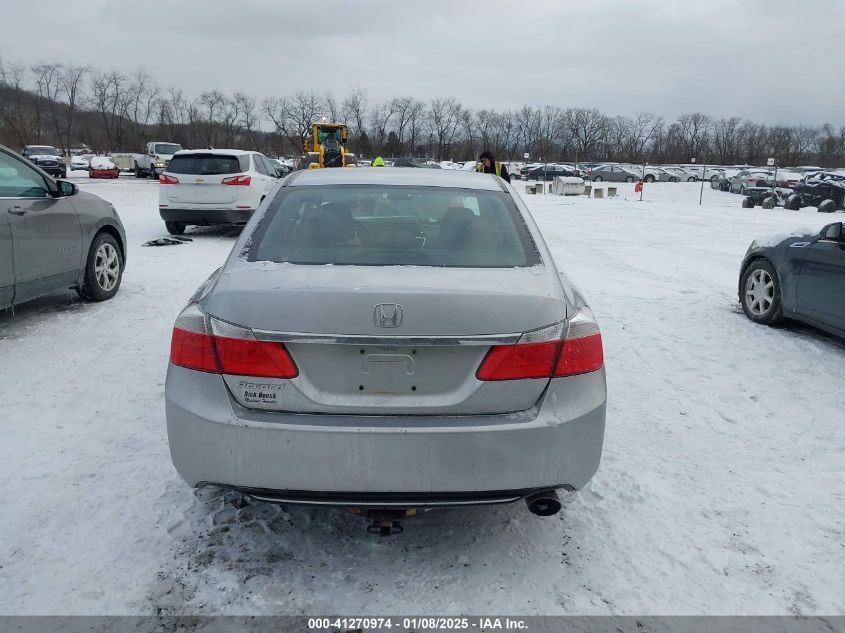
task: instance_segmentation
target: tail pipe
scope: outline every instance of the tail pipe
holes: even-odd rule
[[[533,494],[525,498],[526,503],[530,512],[539,516],[551,516],[559,512],[561,508],[561,502],[555,490],[550,490]]]

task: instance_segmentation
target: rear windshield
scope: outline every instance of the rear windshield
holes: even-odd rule
[[[249,167],[249,155],[243,155],[239,156],[214,154],[190,154],[176,156],[170,161],[166,172],[178,174],[201,175],[213,175],[234,174],[247,171]]]
[[[294,187],[285,189],[274,199],[245,250],[246,257],[251,261],[267,261],[306,264],[367,265],[373,266],[404,265],[451,267],[520,267],[540,264],[539,253],[519,211],[508,194],[503,192],[404,186],[344,185],[346,186]]]

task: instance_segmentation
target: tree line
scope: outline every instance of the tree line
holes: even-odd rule
[[[361,87],[340,98],[329,92],[306,91],[258,100],[242,91],[228,94],[216,89],[192,97],[177,87],[163,88],[142,68],[130,74],[78,65],[41,63],[29,66],[0,60],[0,143],[17,149],[25,144],[50,144],[67,151],[84,145],[99,153],[137,150],[148,140],[174,141],[186,147],[227,147],[258,150],[270,155],[299,155],[302,150],[301,140],[311,123],[324,119],[348,124],[350,150],[362,156],[417,156],[445,160],[469,160],[487,148],[503,160],[520,160],[527,151],[533,160],[562,161],[602,161],[666,163],[697,161],[721,164],[762,164],[771,156],[783,165],[817,164],[823,166],[845,166],[845,126],[767,125],[736,117],[716,119],[703,113],[684,113],[672,122],[650,112],[612,116],[595,109],[551,105],[505,110],[468,108],[451,96],[423,101],[409,95],[374,101]]]

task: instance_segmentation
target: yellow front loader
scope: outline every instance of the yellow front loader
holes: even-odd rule
[[[309,133],[303,140],[303,147],[306,154],[313,156],[312,161],[308,165],[308,169],[355,166],[352,154],[345,149],[348,137],[348,131],[346,125],[334,123],[313,123]]]

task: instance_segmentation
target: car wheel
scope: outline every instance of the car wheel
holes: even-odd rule
[[[601,176],[597,176],[593,178],[594,183],[595,182],[601,182],[603,181],[603,177]]]
[[[628,183],[632,183],[634,182],[634,178],[631,176],[630,176],[626,178],[625,182]]]
[[[800,196],[796,194],[791,194],[787,199],[784,205],[784,209],[796,211],[800,209],[801,205],[801,200]]]
[[[79,293],[82,297],[90,301],[103,301],[112,298],[118,291],[121,281],[123,269],[123,259],[119,245],[113,236],[107,233],[100,233],[95,238],[90,248],[86,264],[84,281]]]
[[[759,259],[752,262],[743,273],[740,286],[742,290],[741,304],[744,312],[749,319],[757,323],[768,325],[780,322],[783,318],[779,284],[776,272],[770,262],[764,259]]]
[[[765,198],[762,202],[761,207],[764,209],[772,209],[776,206],[775,203],[775,198],[772,196],[770,196]]]
[[[174,235],[180,235],[184,234],[187,225],[182,222],[165,222],[165,227],[169,234]]]
[[[158,176],[156,174],[155,168],[151,166],[149,170],[149,177],[156,180],[158,179]]]
[[[832,213],[836,211],[836,203],[833,199],[828,199],[821,202],[818,207],[818,212],[827,213]]]
[[[687,182],[695,182],[697,181],[697,177],[693,176],[691,176],[687,178]]]
[[[144,175],[136,163],[134,167],[134,174],[136,178],[142,178],[145,176]]]
[[[647,183],[652,183],[655,181],[655,177],[653,175],[649,174],[645,176],[644,181]]]
[[[669,182],[678,182],[678,178],[673,176],[669,178]]]
[[[742,208],[754,208],[755,204],[753,198],[749,197],[745,197],[742,202]]]

